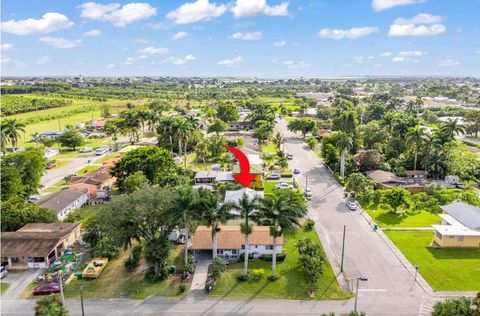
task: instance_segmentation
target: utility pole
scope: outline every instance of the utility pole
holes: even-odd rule
[[[63,273],[59,273],[60,279],[60,287],[61,293],[62,305],[65,306],[64,290],[63,289]]]
[[[368,279],[363,277],[359,277],[357,278],[356,289],[355,299],[354,308],[354,312],[358,311],[357,310],[358,293],[359,283],[359,281],[368,281]]]
[[[343,232],[342,250],[341,261],[341,268],[340,272],[343,272],[344,258],[344,253],[345,241],[346,229],[346,225],[344,225]]]
[[[414,267],[415,269],[415,275],[414,279],[416,282],[417,278],[417,277],[419,266],[417,263]]]
[[[80,292],[81,300],[81,304],[82,316],[84,316],[84,308],[83,293],[83,286],[84,285],[80,286]]]

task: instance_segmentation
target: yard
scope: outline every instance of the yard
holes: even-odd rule
[[[0,283],[0,293],[4,293],[9,287],[9,283],[1,282]]]
[[[293,185],[293,181],[292,180],[293,178],[287,181],[286,182],[285,178],[281,178],[283,179],[279,181],[264,181],[263,186],[264,184],[264,194],[268,195],[269,194],[273,194],[273,193],[275,190],[275,185],[279,184],[284,182],[290,185]]]
[[[429,246],[433,238],[433,232],[416,232],[386,231],[387,236],[393,241],[411,263],[419,265],[419,272],[434,290],[439,291],[480,291],[480,249],[450,249],[430,248]]]
[[[242,271],[243,263],[237,263],[229,265],[227,269],[218,281],[215,289],[210,296],[217,298],[244,299],[311,299],[307,293],[309,286],[304,273],[298,264],[298,252],[294,243],[303,238],[308,238],[320,243],[319,239],[315,231],[305,232],[299,229],[296,233],[285,233],[286,243],[283,247],[287,254],[285,261],[277,264],[277,274],[281,277],[277,280],[272,282],[266,278],[271,274],[271,262],[259,260],[249,260],[249,269],[265,269],[265,275],[259,281],[251,279],[245,282],[239,282],[236,277]],[[314,299],[319,300],[342,299],[350,297],[350,293],[343,293],[340,288],[337,282],[334,273],[327,261],[324,271],[317,284]]]
[[[375,210],[371,209],[366,209],[367,213],[371,216],[374,222],[378,223],[380,227],[386,228],[395,227],[429,227],[433,224],[437,224],[441,222],[441,218],[437,214],[425,211],[421,211],[413,213],[409,211],[407,211],[397,214],[393,213],[388,210],[384,208],[379,208]]]

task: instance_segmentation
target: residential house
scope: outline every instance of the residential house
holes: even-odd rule
[[[198,188],[202,187],[211,189],[215,184],[222,183],[234,182],[236,180],[233,176],[232,172],[218,171],[200,171],[195,174],[194,181],[195,181],[194,188]]]
[[[100,118],[98,119],[93,119],[90,124],[87,124],[86,126],[87,130],[92,131],[102,131],[105,125],[105,120],[104,118]]]
[[[244,194],[245,194],[250,198],[248,199],[259,198],[263,198],[264,196],[264,192],[262,191],[256,191],[252,189],[243,187],[245,188],[243,188],[239,190],[226,191],[225,194],[224,202],[227,203],[238,203]],[[231,214],[236,216],[240,216],[240,213],[236,210],[231,210],[230,212]]]
[[[59,221],[63,221],[68,215],[71,211],[79,208],[86,204],[88,200],[88,193],[85,191],[72,190],[68,189],[69,190],[62,190],[48,195],[38,200],[37,203],[39,206],[51,209],[56,213]]]
[[[241,254],[245,252],[245,236],[241,233],[240,226],[220,226],[217,235],[217,255],[227,261],[233,260],[237,260]],[[252,232],[249,236],[249,254],[258,259],[263,254],[273,254],[273,240],[270,234],[270,226],[253,226]],[[194,255],[203,253],[211,255],[213,247],[212,242],[211,227],[203,226],[198,226],[192,239],[192,248]],[[281,253],[283,248],[284,240],[282,236],[277,237],[276,253]]]
[[[1,250],[2,262],[8,262],[8,268],[26,269],[29,268],[48,268],[52,262],[56,261],[61,256],[64,249],[74,244],[80,236],[80,224],[76,223],[32,223],[26,225],[14,232],[1,232]]]
[[[250,174],[256,175],[255,176],[254,180],[250,183],[248,187],[252,189],[263,189],[263,173],[264,175],[263,166],[263,162],[259,155],[257,154],[248,154],[246,155],[250,164]],[[240,174],[240,167],[238,163],[233,166],[232,174],[233,172],[234,176],[236,174]]]
[[[254,124],[249,118],[249,112],[239,112],[240,117],[237,121],[229,123],[229,129],[234,130],[250,130],[254,128]]]
[[[92,171],[88,173],[83,176],[75,176],[71,178],[68,187],[72,190],[87,191],[90,198],[104,198],[112,188],[117,178],[111,176],[106,168],[99,168],[99,169]]]
[[[454,247],[459,248],[480,248],[480,208],[461,202],[457,201],[441,207],[447,214],[439,214],[443,221],[438,225],[431,225],[434,229],[435,233],[433,241],[433,245],[443,248],[450,248]]]
[[[374,181],[377,189],[386,189],[389,187],[401,187],[407,190],[413,194],[425,191],[425,187],[432,182],[423,177],[419,176],[417,172],[413,173],[409,173],[414,176],[406,177],[400,177],[391,172],[380,170],[375,170],[371,171],[367,171],[366,173],[369,178]],[[407,175],[409,174],[407,170]]]

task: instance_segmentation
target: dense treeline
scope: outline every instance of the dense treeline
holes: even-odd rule
[[[60,99],[38,98],[25,96],[1,95],[2,116],[12,115],[15,114],[28,112],[41,110],[58,107],[67,106],[72,104],[71,100]]]

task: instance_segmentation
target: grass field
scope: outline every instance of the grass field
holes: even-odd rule
[[[367,212],[372,218],[377,223],[382,227],[429,227],[433,224],[437,224],[440,223],[441,219],[437,214],[425,211],[421,211],[417,213],[404,212],[400,214],[396,214],[391,212],[385,209],[380,208],[376,210],[368,209],[367,208]]]
[[[10,286],[9,283],[4,282],[0,282],[0,293],[4,293],[9,287]]]
[[[316,242],[320,243],[319,239],[315,231],[305,232],[299,229],[296,233],[284,234],[287,240],[284,248],[287,254],[285,261],[277,264],[277,272],[280,277],[278,280],[271,282],[267,278],[271,273],[271,262],[267,262],[260,260],[249,260],[249,269],[265,269],[265,275],[259,280],[255,280],[251,279],[245,282],[238,282],[236,278],[238,274],[242,272],[243,263],[237,263],[229,265],[227,269],[218,281],[215,289],[210,296],[216,298],[239,299],[311,299],[308,294],[309,285],[305,277],[304,271],[298,266],[298,252],[294,243],[303,238],[308,238]],[[317,284],[314,299],[319,300],[342,299],[349,298],[351,294],[342,292],[337,282],[334,274],[328,262],[325,266],[324,273],[320,278]]]
[[[480,249],[446,249],[434,248],[428,247],[433,238],[433,232],[415,232],[385,231],[386,235],[392,240],[412,264],[419,264],[419,272],[434,290],[439,291],[480,291]]]

